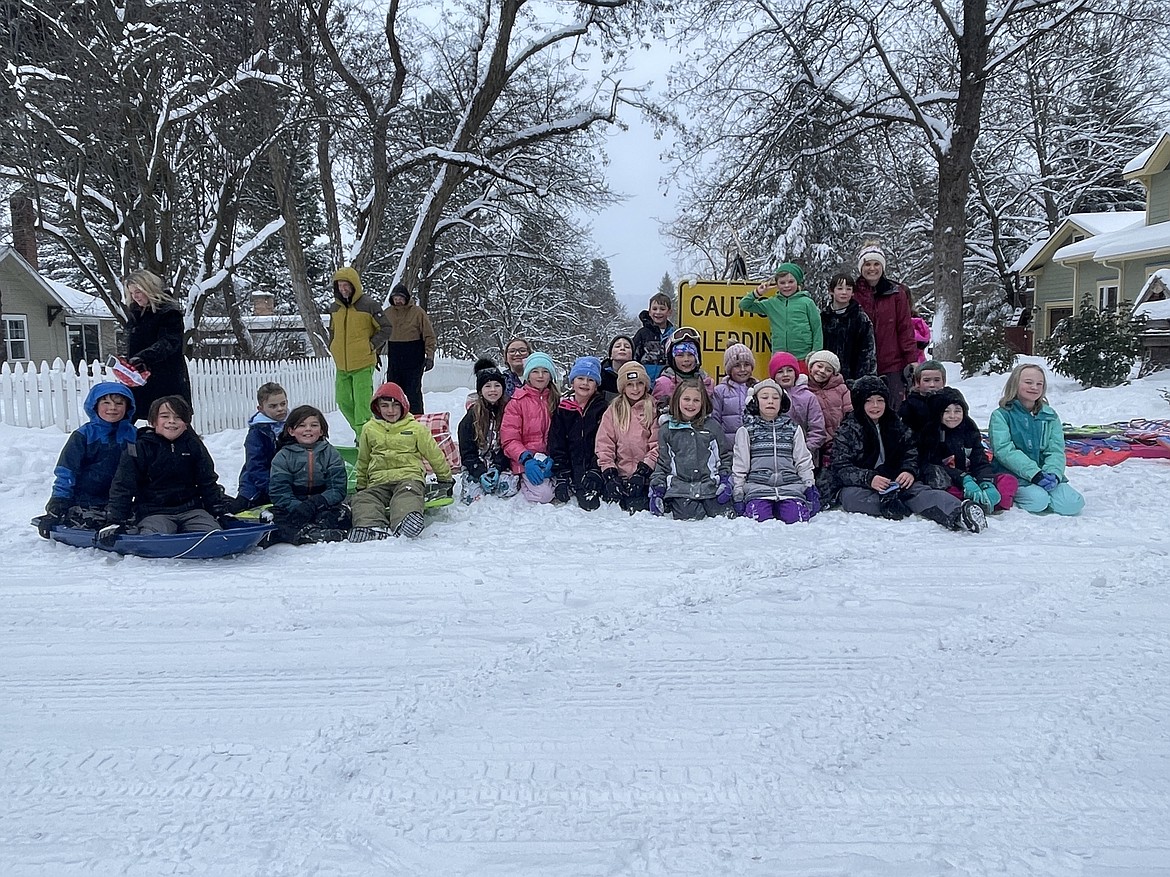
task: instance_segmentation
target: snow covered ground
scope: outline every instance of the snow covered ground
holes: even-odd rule
[[[61,433],[3,427],[0,491],[0,875],[30,875],[802,875],[864,877],[959,875],[1170,875],[1170,619],[1166,525],[1170,463],[1146,460],[1070,472],[1089,504],[1079,519],[1000,514],[983,535],[949,533],[922,519],[896,523],[831,512],[794,528],[740,520],[695,523],[494,501],[440,512],[419,541],[272,549],[225,561],[143,561],[44,543],[26,523],[45,502]],[[1049,397],[1066,422],[1170,417],[1157,376],[1123,389],[1085,391],[1057,377]],[[208,437],[226,486],[235,488],[243,431]],[[1003,376],[963,381],[977,420],[985,425]],[[465,392],[429,395],[428,406],[461,412]]]

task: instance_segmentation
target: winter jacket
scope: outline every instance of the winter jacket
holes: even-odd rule
[[[899,407],[898,414],[903,423],[911,432],[919,449],[920,455],[931,444],[935,441],[933,426],[937,420],[932,414],[930,407],[930,397],[912,389]]]
[[[566,480],[575,488],[579,487],[586,471],[599,469],[596,454],[596,440],[601,419],[606,407],[605,402],[600,393],[596,393],[588,400],[583,410],[571,392],[559,404],[551,419],[548,438],[548,454],[553,458],[553,476],[559,480]]]
[[[613,468],[617,469],[622,478],[629,478],[642,462],[652,470],[658,461],[658,446],[659,426],[657,418],[653,419],[648,429],[643,422],[643,415],[646,408],[655,406],[653,400],[646,397],[631,406],[629,423],[624,431],[619,428],[612,405],[605,410],[599,424],[595,446],[598,467],[603,471]]]
[[[1037,414],[1032,414],[1016,398],[1006,407],[997,407],[991,414],[989,428],[991,451],[996,465],[1002,470],[1015,475],[1022,481],[1029,481],[1042,471],[1055,475],[1062,481],[1066,481],[1065,472],[1066,460],[1063,428],[1059,418],[1051,407],[1043,404]]]
[[[644,310],[638,315],[642,326],[633,337],[633,357],[645,367],[651,380],[655,380],[667,363],[666,352],[667,343],[674,330],[674,325],[668,320],[664,327],[658,328],[651,319],[648,310]]]
[[[387,343],[387,380],[399,383],[410,393],[412,389],[421,388],[422,376],[428,361],[433,363],[437,341],[429,316],[419,305],[410,301],[402,305],[392,305],[383,312],[393,328]]]
[[[51,496],[55,499],[66,499],[72,504],[88,508],[104,508],[109,500],[110,488],[125,448],[136,441],[137,431],[134,426],[135,406],[133,394],[119,382],[103,382],[92,386],[82,406],[90,419],[70,435],[59,456],[55,469]],[[128,406],[124,419],[115,423],[108,423],[100,418],[97,412],[97,402],[108,394],[126,398]]]
[[[227,512],[227,504],[211,457],[199,436],[189,427],[174,441],[165,438],[148,426],[139,429],[136,442],[124,450],[110,490],[107,518],[112,523],[130,524],[154,514],[175,514],[200,508],[217,517]]]
[[[746,383],[738,383],[726,377],[716,385],[712,394],[712,417],[721,424],[729,444],[733,443],[737,431],[742,424],[744,409],[748,391],[756,382],[754,378],[750,378]]]
[[[901,371],[905,366],[917,363],[919,350],[915,342],[911,320],[908,288],[883,276],[878,282],[876,287],[871,287],[862,276],[856,280],[854,298],[869,317],[873,325],[876,353],[877,374],[888,374]]]
[[[306,501],[312,497],[322,497],[328,507],[338,506],[345,500],[348,488],[345,463],[336,449],[325,439],[321,438],[309,448],[294,441],[286,441],[273,457],[269,487],[272,504],[280,511],[295,513],[312,511],[312,506],[306,507]],[[311,518],[312,514],[306,514],[305,519]]]
[[[191,386],[184,350],[184,321],[182,312],[176,304],[168,301],[158,305],[156,310],[141,308],[133,302],[129,305],[127,323],[125,329],[125,350],[128,358],[135,357],[142,360],[150,374],[146,384],[132,389],[137,418],[146,418],[153,401],[171,395],[177,395],[191,402]]]
[[[618,395],[617,384],[618,374],[614,366],[611,358],[606,358],[601,361],[601,374],[602,378],[600,388],[608,405]]]
[[[238,495],[257,504],[262,504],[268,501],[270,468],[277,451],[277,439],[284,425],[284,421],[276,421],[258,411],[249,420],[248,431],[244,441],[245,459],[239,478]]]
[[[726,440],[721,426],[709,417],[698,425],[665,417],[660,420],[658,460],[651,478],[651,489],[664,489],[665,498],[681,498],[701,500],[713,499],[718,495],[720,478],[731,475],[732,448]]]
[[[840,314],[829,307],[821,311],[824,347],[838,356],[841,364],[841,375],[849,386],[859,377],[877,373],[876,355],[873,325],[869,317],[856,301],[851,301]]]
[[[473,402],[458,425],[457,432],[461,462],[469,478],[477,481],[490,467],[502,472],[508,471],[510,467],[508,459],[501,446],[500,428],[490,425],[484,446],[477,443],[475,428],[475,412],[477,403]],[[501,409],[507,404],[502,398],[497,404]],[[492,421],[493,425],[497,422],[493,414]],[[480,400],[476,400],[481,404],[487,404]]]
[[[343,267],[333,275],[334,303],[330,313],[330,336],[329,349],[339,371],[355,371],[374,366],[377,352],[390,337],[393,327],[381,308],[375,301],[364,295],[360,278],[357,272],[349,267]],[[353,284],[354,292],[348,304],[338,293],[338,283],[343,280]]]
[[[969,414],[968,404],[960,392],[952,388],[943,388],[928,398],[932,422],[923,430],[929,433],[928,440],[920,442],[920,466],[930,465],[940,468],[947,476],[947,486],[962,487],[963,475],[970,475],[978,481],[987,481],[993,479],[995,473],[978,427]],[[941,423],[942,412],[951,404],[958,404],[963,408],[964,419],[957,427],[948,428]]]
[[[753,291],[743,296],[739,303],[740,311],[766,316],[770,323],[773,352],[786,351],[802,361],[810,351],[824,349],[820,311],[807,291],[799,290],[790,296],[777,295],[762,300]]]
[[[869,487],[876,474],[892,479],[904,471],[918,477],[918,451],[911,434],[889,404],[889,390],[884,381],[878,377],[868,376],[857,380],[852,391],[853,411],[844,417],[835,436],[830,466],[837,487],[848,486]],[[887,401],[886,409],[876,425],[864,412],[864,403],[869,396],[881,394]]]
[[[404,414],[396,422],[390,423],[376,416],[365,424],[359,437],[355,485],[357,489],[406,481],[423,481],[426,475],[421,461],[425,458],[439,480],[450,480],[452,476],[449,464],[427,426],[408,414]]]
[[[789,398],[791,406],[789,415],[795,423],[803,429],[809,451],[816,457],[827,439],[824,415],[819,401],[809,388],[807,376],[799,375],[796,383],[793,387],[785,389],[785,395]]]
[[[678,372],[672,367],[667,366],[654,382],[652,397],[662,406],[667,405],[675,389],[682,380],[689,379],[701,379],[709,395],[714,393],[714,384],[710,376],[700,369],[693,373],[685,375]]]
[[[539,391],[529,385],[523,385],[509,401],[505,409],[500,433],[503,450],[511,462],[512,471],[517,474],[523,473],[523,465],[518,460],[525,451],[546,453],[548,445],[548,435],[551,422],[551,415],[548,409],[550,389]]]
[[[932,332],[930,327],[922,317],[912,317],[911,322],[915,341],[918,352],[917,362],[921,363],[926,361],[926,355],[925,351],[929,344],[932,338]]]
[[[813,458],[805,443],[802,429],[784,412],[774,420],[768,421],[757,415],[745,414],[742,427],[737,430],[733,448],[732,479],[735,500],[744,502],[756,499],[780,500],[790,498],[803,498],[805,489],[814,484]]]
[[[824,385],[818,384],[810,379],[805,386],[815,397],[820,405],[824,421],[825,439],[821,446],[822,450],[827,449],[831,444],[844,415],[853,410],[850,390],[841,374],[834,374]]]

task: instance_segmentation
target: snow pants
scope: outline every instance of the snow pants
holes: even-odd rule
[[[793,498],[781,500],[756,499],[746,502],[744,515],[760,522],[772,520],[779,520],[786,524],[809,521],[811,517],[808,505],[802,500]]]
[[[899,497],[912,512],[922,515],[945,526],[957,516],[961,501],[944,490],[929,488],[916,482],[909,488],[901,491]],[[857,512],[876,517],[881,517],[880,494],[871,488],[865,487],[848,486],[841,489],[839,498],[842,509],[848,512]]]
[[[399,384],[406,396],[409,404],[411,414],[415,416],[424,413],[424,406],[422,390],[422,383],[425,366],[425,344],[421,338],[413,341],[403,342],[389,342],[387,346],[387,362],[386,381]]]
[[[423,513],[425,500],[424,483],[420,480],[405,480],[368,487],[359,491],[351,498],[353,528],[387,528],[395,531],[406,516],[412,512]]]
[[[371,417],[370,403],[373,393],[372,379],[374,366],[352,371],[337,370],[335,380],[335,397],[339,408],[355,434],[355,443],[364,425]]]
[[[991,480],[1000,495],[1000,500],[995,506],[993,510],[1007,510],[1011,508],[1019,488],[1019,483],[1015,476],[1007,473],[1001,473],[994,476]],[[959,499],[963,499],[963,493],[960,488],[952,486],[947,488],[947,492]]]
[[[1035,514],[1050,511],[1063,516],[1075,516],[1083,510],[1085,503],[1084,497],[1067,482],[1062,482],[1050,492],[1037,485],[1029,483],[1021,483],[1015,497],[1015,502],[1018,507]]]
[[[701,520],[705,518],[711,518],[725,516],[730,506],[720,505],[715,498],[705,499],[675,498],[667,498],[664,505],[672,514],[674,520]]]
[[[139,535],[187,533],[200,533],[216,531],[222,529],[215,517],[201,507],[178,513],[150,515],[142,519],[137,526]]]

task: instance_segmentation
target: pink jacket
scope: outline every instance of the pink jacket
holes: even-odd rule
[[[807,385],[808,389],[819,401],[824,418],[826,438],[822,448],[827,447],[832,441],[844,415],[853,410],[852,400],[850,390],[842,376],[835,373],[825,385],[821,386],[810,379]]]
[[[667,405],[676,387],[682,380],[674,370],[667,367],[655,381],[652,392],[653,398],[663,405]],[[701,377],[709,396],[713,395],[715,387],[711,377],[701,370],[689,377]]]
[[[623,478],[628,478],[636,469],[639,463],[644,463],[653,470],[658,458],[658,422],[655,416],[649,429],[644,426],[642,420],[643,411],[647,406],[654,407],[653,399],[643,398],[632,407],[629,423],[625,431],[619,429],[615,420],[613,405],[606,409],[602,416],[598,430],[595,447],[599,468],[603,471],[616,467]]]
[[[789,412],[791,419],[804,430],[808,450],[817,460],[819,451],[827,439],[824,415],[819,402],[807,385],[807,376],[799,375],[795,386],[784,391],[789,397],[791,406]]]
[[[551,390],[539,391],[528,385],[524,385],[514,394],[505,407],[500,430],[501,447],[510,460],[513,473],[523,473],[523,466],[518,460],[525,451],[536,453],[547,453],[547,440],[551,419],[548,403]]]
[[[926,362],[926,354],[925,350],[931,341],[932,335],[930,327],[922,317],[911,317],[911,323],[914,334],[914,338],[918,351],[918,363]]]

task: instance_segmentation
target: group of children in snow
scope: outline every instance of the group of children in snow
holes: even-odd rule
[[[987,513],[1017,505],[1031,512],[1079,513],[1084,499],[1066,482],[1062,424],[1045,399],[1045,373],[1035,364],[1015,368],[990,423],[991,460],[960,392],[945,386],[945,368],[930,360],[914,370],[914,389],[896,413],[885,381],[865,375],[847,386],[836,354],[823,349],[808,354],[806,376],[795,357],[783,351],[771,356],[768,380],[754,381],[754,355],[745,345],[735,344],[724,353],[725,378],[716,386],[701,368],[697,334],[681,327],[665,343],[666,364],[653,382],[625,335],[611,344],[607,362],[588,355],[575,360],[562,398],[552,358],[538,350],[525,359],[521,384],[509,395],[507,375],[488,359],[475,365],[475,393],[457,430],[463,466],[463,503],[519,494],[532,503],[576,501],[586,511],[611,502],[627,511],[694,519],[735,513],[761,521],[806,522],[828,505],[897,520],[916,512],[951,529],[983,530]],[[288,410],[287,394],[275,383],[262,385],[248,432],[237,500],[225,496],[209,452],[191,428],[191,406],[180,396],[165,397],[152,403],[146,427],[135,430],[133,397],[123,385],[109,381],[93,387],[84,405],[91,420],[70,436],[57,462],[52,495],[38,524],[44,536],[56,524],[94,528],[106,542],[125,532],[156,534],[215,531],[234,513],[268,504],[280,539],[294,544],[420,535],[424,521],[424,459],[449,497],[454,486],[450,465],[427,426],[414,419],[401,387],[387,382],[376,391],[358,443],[355,496],[347,500],[347,471],[340,453],[329,443],[326,417],[311,405]]]

